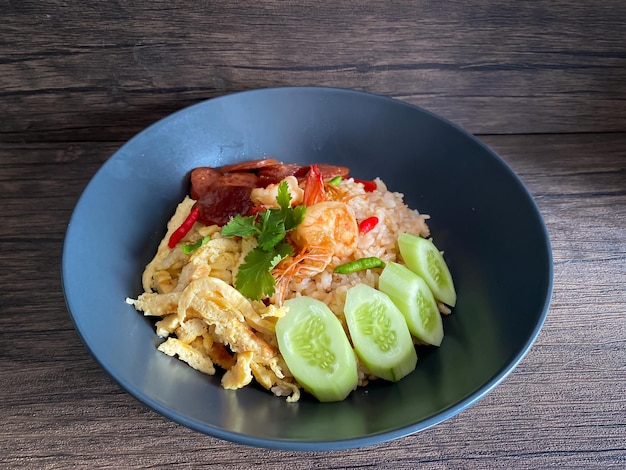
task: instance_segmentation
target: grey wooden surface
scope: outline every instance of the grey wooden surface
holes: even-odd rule
[[[626,30],[626,5],[621,1],[477,1],[439,2],[412,1],[190,2],[174,1],[44,2],[0,0],[0,268],[0,468],[129,468],[174,466],[234,469],[262,465],[266,468],[622,468],[626,466]],[[480,402],[443,423],[412,436],[376,446],[343,451],[303,453],[249,448],[199,434],[158,416],[121,390],[95,363],[75,333],[65,307],[60,278],[61,251],[66,225],[79,195],[101,164],[127,139],[161,117],[198,101],[236,91],[281,85],[317,85],[347,87],[397,98],[433,111],[465,127],[497,151],[526,183],[542,212],[552,240],[555,266],[554,298],[544,327],[530,353],[504,382]]]

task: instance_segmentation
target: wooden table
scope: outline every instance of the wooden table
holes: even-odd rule
[[[262,464],[268,468],[467,468],[626,467],[626,4],[622,0],[505,2],[483,0],[454,2],[424,1],[239,1],[186,2],[178,1],[43,2],[1,1],[0,44],[0,221],[0,416],[0,468],[24,468],[205,466],[213,468],[246,468]],[[61,249],[68,220],[79,195],[101,164],[126,140],[152,122],[190,104],[235,91],[281,85],[317,85],[353,88],[393,97],[424,107],[461,125],[498,151],[528,186],[541,209],[552,240],[555,266],[554,294],[547,320],[535,346],[514,372],[486,398],[448,421],[415,435],[380,445],[345,451],[302,453],[251,448],[204,436],[164,419],[121,390],[93,361],[74,330],[66,310],[60,282]]]

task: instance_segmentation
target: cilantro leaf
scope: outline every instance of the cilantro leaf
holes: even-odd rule
[[[262,220],[261,232],[258,237],[258,242],[262,249],[266,251],[270,251],[280,242],[285,238],[286,233],[284,220],[276,210],[268,210]]]
[[[304,219],[306,211],[306,207],[303,205],[299,205],[290,210],[284,215],[284,221],[285,231],[290,231],[297,227]]]
[[[293,248],[287,243],[282,243],[276,249],[269,252],[264,250],[259,246],[256,247],[247,254],[244,260],[244,264],[240,265],[235,281],[235,286],[240,293],[249,298],[255,300],[259,300],[263,297],[273,295],[275,288],[275,280],[271,273],[272,269],[285,257],[293,254]]]
[[[223,236],[228,237],[237,236],[244,237],[252,235],[258,235],[260,232],[255,223],[255,216],[247,216],[245,217],[238,214],[223,227],[221,232]]]
[[[222,235],[226,237],[239,236],[244,237],[252,235],[256,236],[258,245],[247,254],[239,268],[235,281],[235,286],[240,293],[251,299],[256,300],[273,295],[275,291],[275,280],[271,273],[272,269],[285,257],[293,255],[294,249],[285,239],[287,232],[297,227],[304,219],[306,207],[301,205],[291,208],[292,197],[289,191],[289,184],[283,180],[278,186],[276,200],[280,208],[271,208],[254,216],[246,216],[238,215],[222,228]]]
[[[277,260],[276,259],[272,267],[273,269],[280,261],[288,256],[292,256],[294,254],[294,250],[292,246],[287,242],[282,242],[281,244],[277,246],[275,250],[276,254],[281,258]]]
[[[290,203],[292,197],[288,190],[288,184],[284,181],[279,184],[276,199],[280,207],[280,215],[284,221],[285,232],[292,230],[296,227],[303,221],[306,208],[305,206],[301,205],[291,208]]]
[[[289,192],[288,187],[288,183],[285,181],[283,181],[278,184],[276,200],[279,205],[281,209],[281,214],[285,211],[290,209],[290,202],[292,198]]]

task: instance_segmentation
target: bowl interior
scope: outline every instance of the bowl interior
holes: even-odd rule
[[[157,412],[199,431],[236,442],[265,447],[299,449],[335,449],[372,444],[415,432],[448,418],[483,396],[503,379],[530,348],[545,318],[552,285],[551,247],[540,214],[522,182],[496,154],[463,130],[419,108],[386,98],[347,90],[311,88],[282,88],[239,93],[203,102],[174,114],[139,133],[108,160],[90,182],[79,201],[69,225],[64,246],[62,273],[68,309],[80,336],[102,367],[127,391]],[[141,272],[155,251],[172,211],[188,190],[188,171],[196,167],[271,156],[286,162],[328,162],[350,167],[353,176],[364,179],[383,178],[390,190],[402,192],[408,205],[431,216],[430,224],[434,241],[444,252],[457,286],[458,303],[452,314],[444,319],[445,338],[440,349],[419,349],[418,369],[397,384],[380,382],[354,392],[344,402],[321,404],[306,397],[292,405],[255,385],[235,392],[221,389],[218,376],[208,377],[155,350],[159,340],[151,322],[125,303],[125,298],[141,293]]]

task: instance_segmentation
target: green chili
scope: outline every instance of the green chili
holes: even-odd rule
[[[211,236],[207,236],[192,243],[184,245],[181,247],[183,252],[188,255],[202,246],[203,246],[211,240]]]
[[[376,257],[364,257],[338,266],[334,268],[334,273],[343,274],[348,274],[367,269],[378,268],[385,268],[385,263],[380,258]]]
[[[341,183],[342,179],[342,177],[340,176],[335,176],[326,183],[335,186],[339,185]]]

